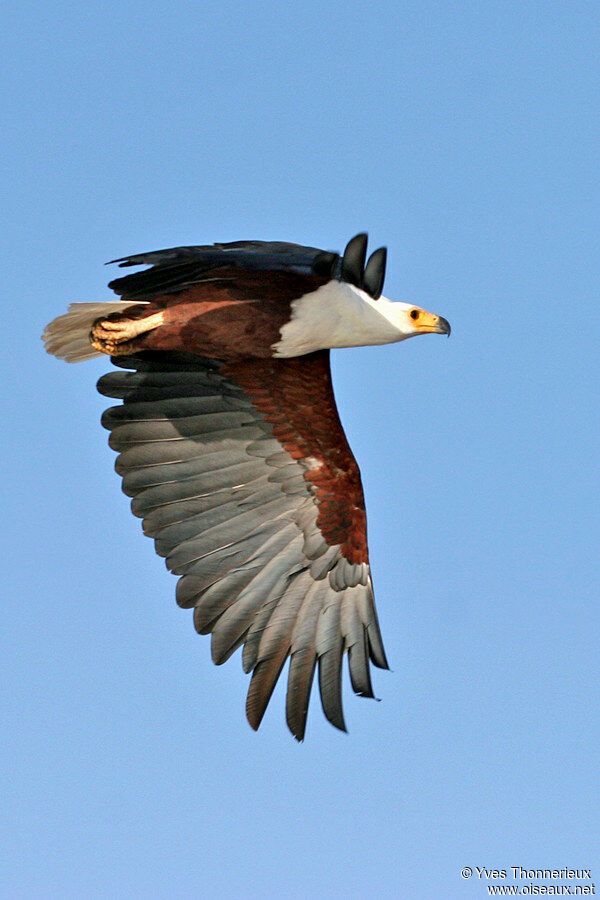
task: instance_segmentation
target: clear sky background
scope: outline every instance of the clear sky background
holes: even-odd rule
[[[105,3],[15,2],[3,13],[3,320],[3,620],[0,671],[4,687],[2,896],[171,897],[339,897],[476,898],[488,896],[482,880],[460,878],[461,867],[590,867],[600,891],[598,610],[599,145],[599,6],[592,2],[374,2]],[[374,673],[379,703],[356,698],[345,683],[346,736],[327,725],[314,695],[305,744],[296,744],[285,727],[281,684],[256,735],[243,718],[247,681],[237,655],[220,669],[210,662],[209,641],[194,634],[191,615],[174,605],[174,582],[128,509],[99,418],[107,403],[94,389],[109,360],[69,366],[44,354],[39,337],[44,325],[73,301],[108,299],[106,259],[179,244],[252,239],[288,240],[339,250],[360,229],[390,249],[385,295],[418,304],[451,320],[451,340],[432,335],[389,347],[337,351],[332,360],[340,412],[364,477],[376,595],[391,671]]]

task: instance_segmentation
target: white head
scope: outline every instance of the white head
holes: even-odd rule
[[[438,315],[430,313],[416,305],[398,301],[391,301],[382,296],[377,301],[367,298],[372,306],[372,313],[379,313],[393,329],[397,331],[397,336],[391,338],[390,342],[403,340],[416,335],[428,333],[437,333],[450,335],[451,331],[450,325],[446,319]]]
[[[450,334],[450,325],[444,318],[430,313],[414,305],[400,302],[393,302],[382,296],[376,300],[359,287],[343,282],[333,280],[292,302],[291,319],[281,328],[280,339],[272,348],[276,357],[289,357],[305,354],[321,349],[385,344],[400,341],[419,334],[432,333]]]

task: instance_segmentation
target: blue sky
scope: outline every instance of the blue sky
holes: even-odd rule
[[[600,883],[598,767],[598,390],[599,125],[597,5],[585,2],[387,3],[108,3],[20,3],[3,14],[3,156],[4,402],[3,530],[5,609],[0,668],[4,686],[2,896],[305,897],[484,897],[484,880],[460,878],[461,867],[589,867]],[[106,259],[165,246],[251,238],[289,240],[338,250],[360,229],[389,248],[386,296],[416,303],[451,320],[451,340],[429,337],[394,346],[335,352],[333,363],[339,409],[365,481],[376,596],[391,672],[376,672],[377,704],[344,693],[348,736],[327,725],[314,696],[305,744],[297,745],[285,729],[283,690],[277,690],[258,735],[244,721],[245,678],[237,655],[220,669],[174,599],[174,583],[128,510],[98,418],[107,403],[94,388],[108,361],[68,366],[42,353],[42,327],[72,301],[108,299]]]

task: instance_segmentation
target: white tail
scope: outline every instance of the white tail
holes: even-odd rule
[[[105,317],[114,312],[123,312],[132,306],[131,301],[117,301],[78,303],[71,303],[66,313],[56,318],[46,326],[42,338],[47,352],[70,363],[79,362],[103,355],[91,346],[89,336],[93,322],[100,317]],[[140,301],[136,301],[135,305],[140,305]]]

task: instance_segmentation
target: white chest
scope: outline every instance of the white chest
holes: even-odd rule
[[[273,345],[274,357],[290,357],[302,355],[322,349],[385,344],[401,340],[408,336],[400,328],[400,308],[405,304],[396,304],[381,296],[376,302],[362,290],[344,282],[331,281],[316,290],[293,301],[291,305],[292,313],[291,318],[281,329],[279,341]]]

